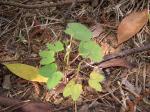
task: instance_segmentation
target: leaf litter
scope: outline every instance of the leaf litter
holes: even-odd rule
[[[137,5],[133,6],[134,11],[130,6],[133,2],[132,3],[128,2],[126,6],[119,0],[115,1],[112,3],[106,0],[98,4],[96,8],[92,8],[89,4],[82,3],[72,9],[71,12],[67,13],[69,19],[75,21],[77,17],[83,18],[82,22],[85,22],[87,27],[96,20],[97,22],[93,30],[93,37],[102,37],[101,33],[107,33],[109,30],[111,34],[116,35],[118,40],[118,44],[122,45],[123,49],[129,49],[132,48],[137,47],[137,43],[135,44],[133,40],[131,43],[131,38],[134,37],[139,38],[141,42],[138,43],[139,46],[144,46],[145,44],[150,42],[147,38],[150,36],[143,30],[142,30],[144,37],[139,34],[140,38],[136,35],[144,26],[149,29],[149,25],[145,23],[147,23],[147,12],[145,9],[147,5],[147,2],[141,1],[142,2],[134,1]],[[121,108],[122,102],[121,103],[123,97],[120,90],[118,88],[118,83],[122,82],[124,85],[119,86],[122,88],[125,86],[131,91],[135,91],[135,84],[139,88],[143,86],[144,82],[147,84],[145,90],[149,89],[149,81],[148,72],[146,74],[146,79],[143,78],[143,69],[146,63],[142,56],[148,57],[147,53],[140,53],[129,56],[131,60],[127,63],[127,57],[115,59],[110,60],[104,63],[100,64],[101,68],[107,68],[109,69],[114,68],[109,77],[102,84],[103,89],[102,92],[95,93],[94,89],[91,92],[85,91],[76,103],[79,110],[85,105],[91,103],[95,101],[98,106],[93,106],[94,110],[100,110],[110,112],[115,111],[119,112]],[[18,36],[16,31],[21,32],[27,41],[27,45],[20,41],[17,41],[19,46],[17,49],[19,50],[19,58],[23,63],[27,63],[31,65],[37,66],[39,62],[36,58],[31,61],[30,59],[29,61],[30,53],[27,51],[30,50],[30,44],[35,49],[34,45],[38,48],[45,45],[44,44],[47,40],[44,39],[40,33],[35,33],[39,31],[33,31],[35,30],[30,23],[34,23],[32,17],[29,17],[23,14],[23,15],[18,15],[21,19],[15,19],[14,23],[18,23],[18,29],[14,29],[10,34],[6,33],[0,41],[1,46],[0,47],[1,54],[0,60],[4,61],[6,54],[9,59],[14,59],[10,57],[18,54],[13,54],[8,51],[3,50],[6,42],[12,33],[15,39],[11,42],[16,45],[17,36]],[[72,102],[69,98],[65,98],[65,99],[61,96],[62,92],[61,87],[62,83],[60,83],[59,91],[56,87],[53,91],[55,92],[47,91],[44,87],[44,85],[40,83],[43,89],[41,90],[43,94],[37,98],[31,94],[33,85],[28,83],[20,83],[19,87],[18,84],[22,79],[10,74],[13,80],[9,79],[12,82],[18,81],[18,83],[12,83],[12,87],[10,91],[4,91],[2,88],[2,94],[6,93],[9,96],[14,96],[20,99],[31,99],[35,100],[39,99],[51,103],[58,101],[59,102],[59,106],[53,108],[54,110],[58,110],[62,112],[71,109],[72,111]],[[63,25],[64,19],[61,14],[65,13],[67,5],[59,8],[49,8],[52,10],[44,9],[37,9],[38,14],[36,15],[39,22],[38,25],[40,26],[46,25],[49,32],[51,36],[49,37],[52,38],[48,40],[50,43],[58,39],[67,39],[62,32],[64,29]],[[105,44],[104,48],[106,49],[104,54],[108,55],[115,52],[116,48],[109,43],[111,42],[114,44],[113,38],[110,42],[103,41],[109,39],[104,36],[99,44],[102,46]],[[12,12],[6,10],[7,6],[2,9],[2,12],[5,12],[3,16],[9,19],[19,12],[15,12],[15,7],[12,7]],[[85,70],[81,71],[80,75],[83,79],[84,86],[86,86],[86,81],[84,80],[88,78],[86,73],[91,72],[90,67]],[[150,108],[140,99],[140,103],[135,104],[135,109],[138,108],[142,109],[146,111]],[[56,55],[60,70],[63,65],[61,61],[63,54],[61,53]],[[131,93],[123,89],[122,90],[128,97],[130,101],[134,97]],[[118,27],[112,29],[110,23],[115,26],[119,20],[116,20],[117,16],[119,16],[121,22]],[[37,38],[27,38],[28,32],[27,30],[35,32],[32,37],[36,35]],[[125,76],[129,76],[123,83],[122,80],[123,80],[120,74],[125,71],[127,71]],[[130,67],[130,62],[136,64],[137,66],[133,72],[131,67]],[[4,74],[8,75],[8,72],[4,73],[2,72],[0,75],[0,84],[2,81]],[[109,92],[105,87],[104,83],[110,83]],[[72,74],[67,77],[63,83],[67,80],[74,76]],[[139,94],[143,94],[143,97],[147,97],[142,89]],[[131,12],[128,16],[124,16],[124,20],[120,15],[127,15],[128,13],[127,11]],[[36,4],[36,2],[40,2],[42,5],[41,1],[33,1],[29,4]],[[34,10],[28,10],[31,14],[35,15]],[[74,63],[78,64],[80,60],[80,56]],[[101,22],[105,26],[101,29]],[[24,93],[24,96],[19,95],[20,92]],[[113,7],[111,11],[110,7],[114,6],[115,3],[116,7]],[[113,9],[114,8],[118,7],[117,11]],[[28,13],[28,12],[23,9],[24,13]],[[128,102],[124,101],[127,105],[128,108]],[[14,24],[7,23],[11,26]],[[26,61],[22,60],[27,57]],[[86,19],[90,20],[87,23]],[[23,21],[22,17],[24,15],[24,19]],[[75,93],[76,97],[79,95]],[[23,24],[26,23],[27,27]],[[10,29],[9,25],[7,29]],[[88,108],[89,111],[92,108]],[[36,53],[31,49],[32,52]],[[19,28],[24,28],[23,30]],[[149,70],[147,66],[147,71]],[[100,43],[103,42],[103,45]],[[119,49],[120,52],[122,49]],[[106,3],[108,4],[106,7]],[[120,101],[116,100],[119,99]],[[82,109],[87,110],[88,109]]]

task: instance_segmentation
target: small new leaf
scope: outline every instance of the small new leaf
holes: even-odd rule
[[[40,74],[45,77],[50,77],[53,73],[57,71],[57,65],[54,63],[46,65],[45,65],[40,68],[39,71]]]
[[[90,86],[91,87],[98,91],[102,91],[102,88],[100,82],[101,82],[106,78],[104,76],[97,71],[96,72],[95,70],[90,73],[90,78],[88,82]]]
[[[92,71],[90,74],[90,78],[91,80],[95,80],[97,82],[102,82],[105,78],[103,75],[96,71]]]
[[[62,73],[58,71],[59,72],[54,72],[49,78],[47,82],[47,85],[48,89],[51,89],[58,85],[58,84],[62,78],[63,76],[63,74]]]
[[[92,41],[88,41],[86,42],[81,42],[79,46],[79,51],[80,55],[81,55],[85,58],[90,58],[92,61],[97,62],[102,60],[103,56],[101,47],[96,43]]]
[[[71,88],[72,93],[71,98],[72,96],[73,101],[77,101],[77,100],[79,97],[82,91],[82,85],[80,84],[76,84],[72,87],[74,88]]]
[[[68,34],[72,37],[78,40],[85,41],[89,41],[92,37],[92,33],[88,28],[83,25],[79,23],[69,23],[67,28],[64,32],[67,34]]]
[[[66,86],[64,89],[63,94],[64,97],[72,96],[70,97],[74,100],[72,101],[77,101],[77,100],[79,97],[82,91],[82,85],[80,84],[75,84],[75,81],[73,80],[71,80]]]
[[[72,94],[71,87],[72,89],[75,84],[75,82],[76,81],[72,80],[71,81],[70,80],[64,89],[63,92],[63,96],[66,97],[70,96]]]
[[[94,88],[96,91],[102,91],[102,88],[99,82],[95,81],[96,80],[89,79],[88,84],[89,82],[90,87]]]

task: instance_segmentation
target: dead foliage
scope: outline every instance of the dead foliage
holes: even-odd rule
[[[0,95],[10,97],[0,101],[0,111],[12,110],[21,109],[22,112],[46,112],[49,110],[53,112],[66,112],[70,111],[89,112],[144,112],[149,112],[150,108],[150,55],[149,48],[143,50],[144,46],[149,46],[150,40],[150,28],[148,19],[149,1],[141,0],[99,0],[87,1],[83,0],[76,2],[73,0],[62,0],[61,2],[58,0],[46,0],[42,1],[38,0],[15,0],[11,1],[0,1],[0,62],[19,62],[37,66],[39,65],[39,60],[38,53],[40,49],[43,49],[45,43],[60,40],[66,41],[69,38],[63,33],[66,24],[72,21],[79,22],[87,25],[93,33],[93,39],[102,47],[104,54],[108,56],[109,60],[106,60],[102,63],[98,63],[102,73],[107,77],[102,84],[103,90],[102,92],[97,92],[87,86],[88,73],[92,71],[91,67],[86,65],[80,72],[80,77],[84,86],[84,92],[80,98],[75,104],[70,98],[64,98],[62,95],[62,90],[66,84],[61,83],[58,87],[52,90],[48,90],[43,83],[35,83],[27,81],[15,76],[11,73],[2,65],[0,65]],[[71,54],[71,70],[68,70],[66,74],[68,79],[74,77],[73,70],[83,58],[76,56],[76,46]],[[56,57],[61,70],[64,64],[63,62],[64,54],[60,53]],[[76,41],[72,43],[75,46],[79,45]],[[116,56],[117,53],[125,53]],[[93,66],[94,64],[89,63],[87,64]]]

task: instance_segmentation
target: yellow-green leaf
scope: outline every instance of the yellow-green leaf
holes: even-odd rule
[[[88,82],[91,88],[92,87],[93,88],[97,91],[102,91],[102,88],[100,83],[95,81],[96,80],[91,80],[90,78]]]
[[[75,82],[76,81],[72,80],[71,81],[70,80],[64,89],[63,92],[63,96],[66,97],[70,96],[72,94],[71,89],[75,84]]]
[[[48,78],[44,77],[40,75],[38,69],[35,67],[29,65],[17,63],[13,63],[15,64],[4,64],[11,72],[20,77],[27,80],[41,82],[47,82]]]
[[[71,96],[73,100],[73,101],[77,101],[77,100],[79,97],[82,91],[82,85],[80,84],[76,84],[72,87],[74,88],[71,88],[71,92],[72,92]]]
[[[92,71],[90,74],[90,78],[91,80],[95,80],[97,82],[102,82],[105,78],[103,75],[96,71]]]
[[[75,84],[75,81],[73,80],[71,80],[66,86],[64,89],[63,94],[64,97],[72,96],[70,97],[74,100],[72,101],[77,101],[77,100],[79,97],[82,91],[82,85],[80,84]]]

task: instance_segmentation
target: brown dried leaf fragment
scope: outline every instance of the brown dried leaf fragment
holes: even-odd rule
[[[115,58],[117,59],[112,59],[108,61],[104,62],[99,65],[100,68],[104,68],[115,67],[120,67],[131,68],[131,64],[124,59],[125,58]]]
[[[91,27],[92,35],[93,38],[98,37],[104,30],[100,23],[96,23],[95,25]]]
[[[134,12],[130,14],[122,20],[120,24],[119,25],[117,33],[118,44],[120,44],[126,41],[131,38],[137,33],[140,31],[143,26],[147,23],[148,19],[148,11],[146,8],[145,10],[137,12]]]

